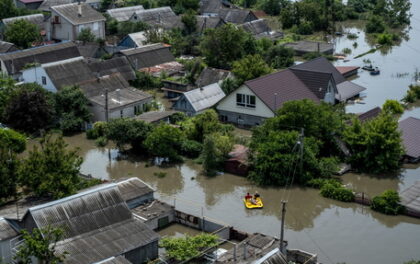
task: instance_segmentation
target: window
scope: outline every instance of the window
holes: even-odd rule
[[[54,16],[54,18],[53,23],[56,24],[60,24],[60,20],[59,16]]]
[[[225,122],[229,121],[228,120],[228,117],[225,115],[220,115],[220,121]]]
[[[96,31],[99,29],[99,23],[98,22],[94,22],[93,26],[93,30]]]
[[[255,108],[256,106],[256,100],[255,96],[251,95],[240,94],[238,93],[236,97],[236,102],[237,106],[240,106],[250,108]]]
[[[120,117],[123,118],[124,117],[124,113],[122,109],[120,112]]]
[[[42,76],[42,85],[46,85],[47,84],[47,80],[45,76]]]

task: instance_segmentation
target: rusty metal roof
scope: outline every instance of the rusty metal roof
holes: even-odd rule
[[[403,120],[399,122],[399,128],[402,132],[402,137],[404,146],[406,151],[406,155],[413,158],[419,158],[420,156],[420,119],[418,118],[410,117],[408,118]]]

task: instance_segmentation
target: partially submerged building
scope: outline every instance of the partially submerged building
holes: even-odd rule
[[[334,45],[330,43],[323,42],[305,41],[296,41],[298,42],[293,42],[284,44],[284,46],[290,48],[294,50],[296,55],[301,56],[307,53],[313,53],[315,52],[325,54],[333,54],[334,50]]]
[[[420,181],[416,181],[415,183],[400,193],[399,195],[401,199],[401,204],[405,207],[407,215],[416,217],[420,217]]]
[[[233,149],[228,155],[228,159],[224,162],[224,166],[225,172],[242,176],[246,176],[248,173],[249,167],[248,158],[249,152],[249,148],[243,145],[235,144]]]
[[[420,161],[420,118],[410,117],[399,122],[399,128],[402,134],[402,138],[405,151],[405,155],[406,159],[410,162],[416,162]]]

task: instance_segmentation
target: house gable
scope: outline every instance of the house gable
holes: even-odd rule
[[[243,85],[237,89],[230,94],[219,103],[216,110],[231,112],[238,113],[246,115],[256,116],[266,118],[274,117],[274,113],[255,93],[245,85]],[[239,94],[255,96],[255,108],[246,107],[237,105],[237,95]]]

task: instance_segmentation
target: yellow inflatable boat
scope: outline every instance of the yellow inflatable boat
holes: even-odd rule
[[[246,199],[244,198],[243,200],[246,208],[251,209],[256,209],[263,208],[263,203],[260,197],[259,197],[257,198],[256,199],[256,204],[252,203],[251,200],[252,199]]]

